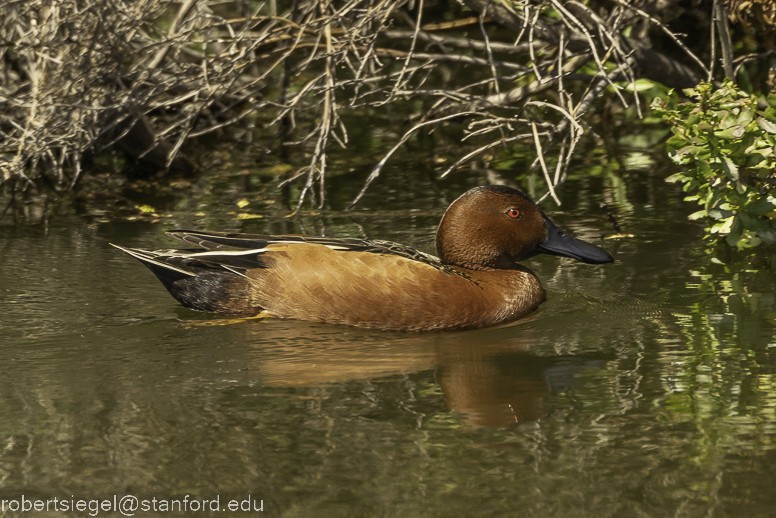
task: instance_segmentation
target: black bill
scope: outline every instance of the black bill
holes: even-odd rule
[[[545,217],[544,220],[548,233],[548,238],[537,247],[537,251],[548,254],[560,256],[570,257],[588,264],[600,264],[613,262],[614,258],[604,250],[595,245],[576,238],[566,233]]]

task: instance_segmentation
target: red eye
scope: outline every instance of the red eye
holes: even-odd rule
[[[506,213],[510,218],[517,219],[521,217],[521,213],[518,209],[514,208],[510,208]]]

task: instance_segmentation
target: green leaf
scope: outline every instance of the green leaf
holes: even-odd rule
[[[688,145],[676,150],[676,153],[682,155],[689,155],[696,156],[701,154],[705,151],[707,151],[706,146]]]
[[[707,161],[703,161],[698,163],[697,168],[698,174],[695,176],[704,179],[709,178],[714,175],[714,171],[713,171],[709,162]]]
[[[763,221],[759,219],[751,217],[750,215],[745,212],[740,212],[738,216],[740,217],[745,227],[749,230],[754,231],[761,240],[768,245],[773,244],[775,236],[772,229]]]
[[[776,134],[776,123],[769,121],[764,118],[758,117],[756,122],[759,128],[764,131],[771,134]]]
[[[739,177],[739,172],[738,168],[734,162],[730,158],[726,156],[722,156],[721,160],[724,172],[730,179],[734,181],[738,181]]]
[[[756,231],[757,227],[757,220],[748,214],[747,212],[741,211],[737,216],[741,221],[743,225],[746,229]]]
[[[691,163],[691,158],[687,156],[677,154],[676,151],[669,151],[668,155],[671,161],[678,165],[686,165]]]
[[[767,245],[772,245],[776,240],[776,236],[773,231],[766,226],[762,221],[762,229],[758,229],[757,236]]]
[[[656,86],[656,83],[650,80],[646,79],[638,79],[634,82],[630,83],[626,86],[626,90],[632,92],[640,92],[652,89]]]
[[[730,227],[730,232],[726,238],[726,242],[731,246],[736,246],[743,230],[743,226],[739,217],[736,216],[732,218],[732,223]]]
[[[733,221],[734,221],[734,217],[732,216],[728,218],[713,225],[709,230],[710,233],[716,233],[720,235],[725,235],[730,233]]]
[[[669,150],[675,150],[687,145],[688,140],[682,136],[676,134],[666,140],[666,144]]]
[[[751,214],[758,216],[762,216],[770,212],[776,208],[775,200],[770,196],[768,197],[760,198],[753,202],[746,205],[746,211]]]
[[[727,110],[721,110],[716,112],[715,111],[715,115],[721,119],[719,125],[722,130],[732,127],[736,122],[736,115]]]
[[[666,178],[665,181],[669,183],[686,182],[692,180],[689,174],[684,172],[680,172],[672,175]]]
[[[739,249],[756,247],[760,245],[762,241],[758,236],[749,234],[746,242],[739,241],[738,245]]]
[[[770,107],[774,109],[776,109],[776,94],[772,93],[768,95],[767,101]]]
[[[731,213],[728,211],[724,211],[717,209],[711,209],[707,211],[709,217],[715,220],[725,220],[731,216]]]
[[[705,206],[707,210],[715,207],[718,205],[720,197],[723,195],[724,191],[721,189],[711,189],[706,197]]]
[[[699,124],[701,120],[701,114],[693,110],[693,112],[692,112],[687,116],[685,121],[682,122],[689,127],[697,126],[697,124]]]
[[[741,125],[736,124],[728,127],[726,129],[715,131],[714,134],[715,136],[726,139],[731,139],[740,138],[745,132],[745,127]]]
[[[756,112],[752,107],[744,107],[738,117],[736,121],[738,125],[747,126],[754,119]]]

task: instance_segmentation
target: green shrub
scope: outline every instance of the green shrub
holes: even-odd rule
[[[773,194],[776,186],[776,96],[771,95],[768,100],[769,106],[763,111],[758,111],[756,97],[740,90],[729,79],[717,91],[707,82],[682,92],[694,102],[678,102],[676,93],[672,90],[665,99],[656,98],[651,106],[656,114],[671,123],[673,134],[666,143],[673,162],[689,168],[666,179],[670,182],[682,182],[686,201],[695,201],[703,208],[691,215],[689,219],[705,219],[706,238],[712,241],[725,240],[728,245],[743,249],[776,243],[776,198]]]

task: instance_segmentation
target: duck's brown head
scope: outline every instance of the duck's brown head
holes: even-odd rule
[[[613,257],[599,247],[573,237],[556,227],[528,197],[518,190],[510,187],[493,185],[474,188],[466,192],[451,204],[441,220],[436,237],[437,254],[443,263],[478,270],[513,268],[515,263],[541,253],[571,257],[589,264],[613,263]]]

